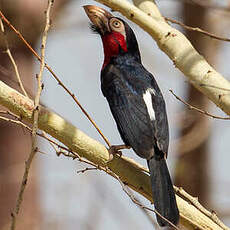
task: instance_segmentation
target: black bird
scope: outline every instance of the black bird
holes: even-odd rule
[[[138,156],[146,159],[149,168],[155,209],[164,217],[169,221],[176,225],[179,220],[179,213],[169,172],[166,163],[169,141],[169,134],[167,117],[164,99],[155,79],[152,74],[143,67],[137,41],[134,33],[127,23],[121,19],[113,16],[112,14],[105,10],[96,6],[87,5],[83,7],[92,23],[91,28],[100,35],[103,43],[104,51],[104,61],[101,72],[101,89],[108,102],[122,139],[126,146],[130,146]],[[167,226],[170,224],[157,214],[157,220],[160,226]]]

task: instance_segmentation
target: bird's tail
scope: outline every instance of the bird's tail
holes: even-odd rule
[[[150,172],[152,191],[155,209],[164,217],[169,221],[175,225],[177,225],[177,224],[179,220],[179,214],[178,207],[177,207],[175,195],[172,183],[165,159],[156,154],[151,159],[147,161]],[[165,220],[160,217],[161,216],[156,215],[158,224],[161,226],[170,226],[170,224]]]

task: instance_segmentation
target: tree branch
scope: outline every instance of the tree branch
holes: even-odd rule
[[[217,34],[211,33],[202,29],[198,27],[194,27],[188,26],[183,23],[176,20],[170,18],[164,17],[166,21],[179,25],[185,29],[192,31],[197,32],[215,39],[224,41],[229,42],[230,42],[230,38],[221,37],[216,35]]]
[[[133,160],[126,157],[115,157],[115,159],[107,164],[109,158],[109,154],[105,146],[88,136],[58,115],[44,107],[40,106],[38,125],[39,129],[43,130],[64,144],[70,149],[97,165],[107,167],[120,178],[122,182],[142,195],[152,202],[152,198],[149,175],[144,172],[142,167]],[[24,120],[32,124],[33,122],[33,117],[34,105],[33,101],[8,86],[0,81],[0,104],[8,108],[12,112],[19,116]],[[213,229],[217,230],[224,229],[214,222],[211,218],[207,216],[189,202],[177,195],[177,202],[179,207],[182,224],[190,227],[190,229],[196,228],[201,229]]]
[[[140,9],[125,0],[95,0],[121,13],[126,17],[134,22],[151,35],[153,39],[157,42],[158,47],[167,54],[177,68],[189,79],[190,83],[205,95],[226,113],[230,116],[230,94],[220,89],[220,88],[230,89],[230,83],[223,76],[210,66],[204,58],[194,48],[188,39],[179,31],[172,27],[164,20],[154,2],[150,0],[133,0],[134,4],[141,8]],[[217,88],[206,87],[206,85],[213,85]]]
[[[170,89],[169,91],[170,91],[175,98],[181,102],[186,106],[188,106],[186,107],[190,110],[198,111],[197,112],[213,118],[223,120],[230,120],[230,117],[222,117],[214,115],[204,110],[198,108],[190,104],[183,100],[173,92],[174,91]]]

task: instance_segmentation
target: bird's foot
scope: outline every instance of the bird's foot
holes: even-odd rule
[[[115,155],[119,155],[120,158],[122,156],[122,152],[118,150],[126,149],[130,149],[132,147],[125,145],[112,145],[108,150],[109,154],[109,158],[108,162],[112,161],[114,156]]]

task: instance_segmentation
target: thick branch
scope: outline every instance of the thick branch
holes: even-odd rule
[[[109,159],[109,155],[107,149],[101,144],[88,136],[58,115],[41,106],[41,109],[39,115],[38,125],[40,129],[46,132],[67,146],[67,147],[76,152],[81,156],[89,160],[98,165],[105,166]],[[150,181],[149,176],[143,171],[143,167],[139,165],[129,158],[123,157],[119,158],[116,158],[111,162],[108,165],[111,170],[118,175],[121,180],[130,187],[147,198],[152,203]],[[8,108],[12,112],[18,115],[23,119],[31,123],[33,122],[32,113],[33,115],[34,105],[33,101],[8,86],[0,81],[0,104]],[[208,229],[222,229],[203,213],[189,203],[178,196],[177,197],[177,202],[179,207],[181,218],[181,223],[191,228]]]
[[[220,88],[222,88],[230,90],[230,83],[220,74],[213,69],[207,62],[194,48],[188,39],[180,32],[168,24],[160,14],[158,9],[152,0],[133,0],[134,3],[139,6],[142,10],[125,0],[95,0],[111,8],[116,11],[118,11],[137,24],[152,36],[157,43],[160,49],[167,54],[177,68],[184,73],[184,74],[194,86],[204,94],[226,113],[230,115],[230,94]]]

